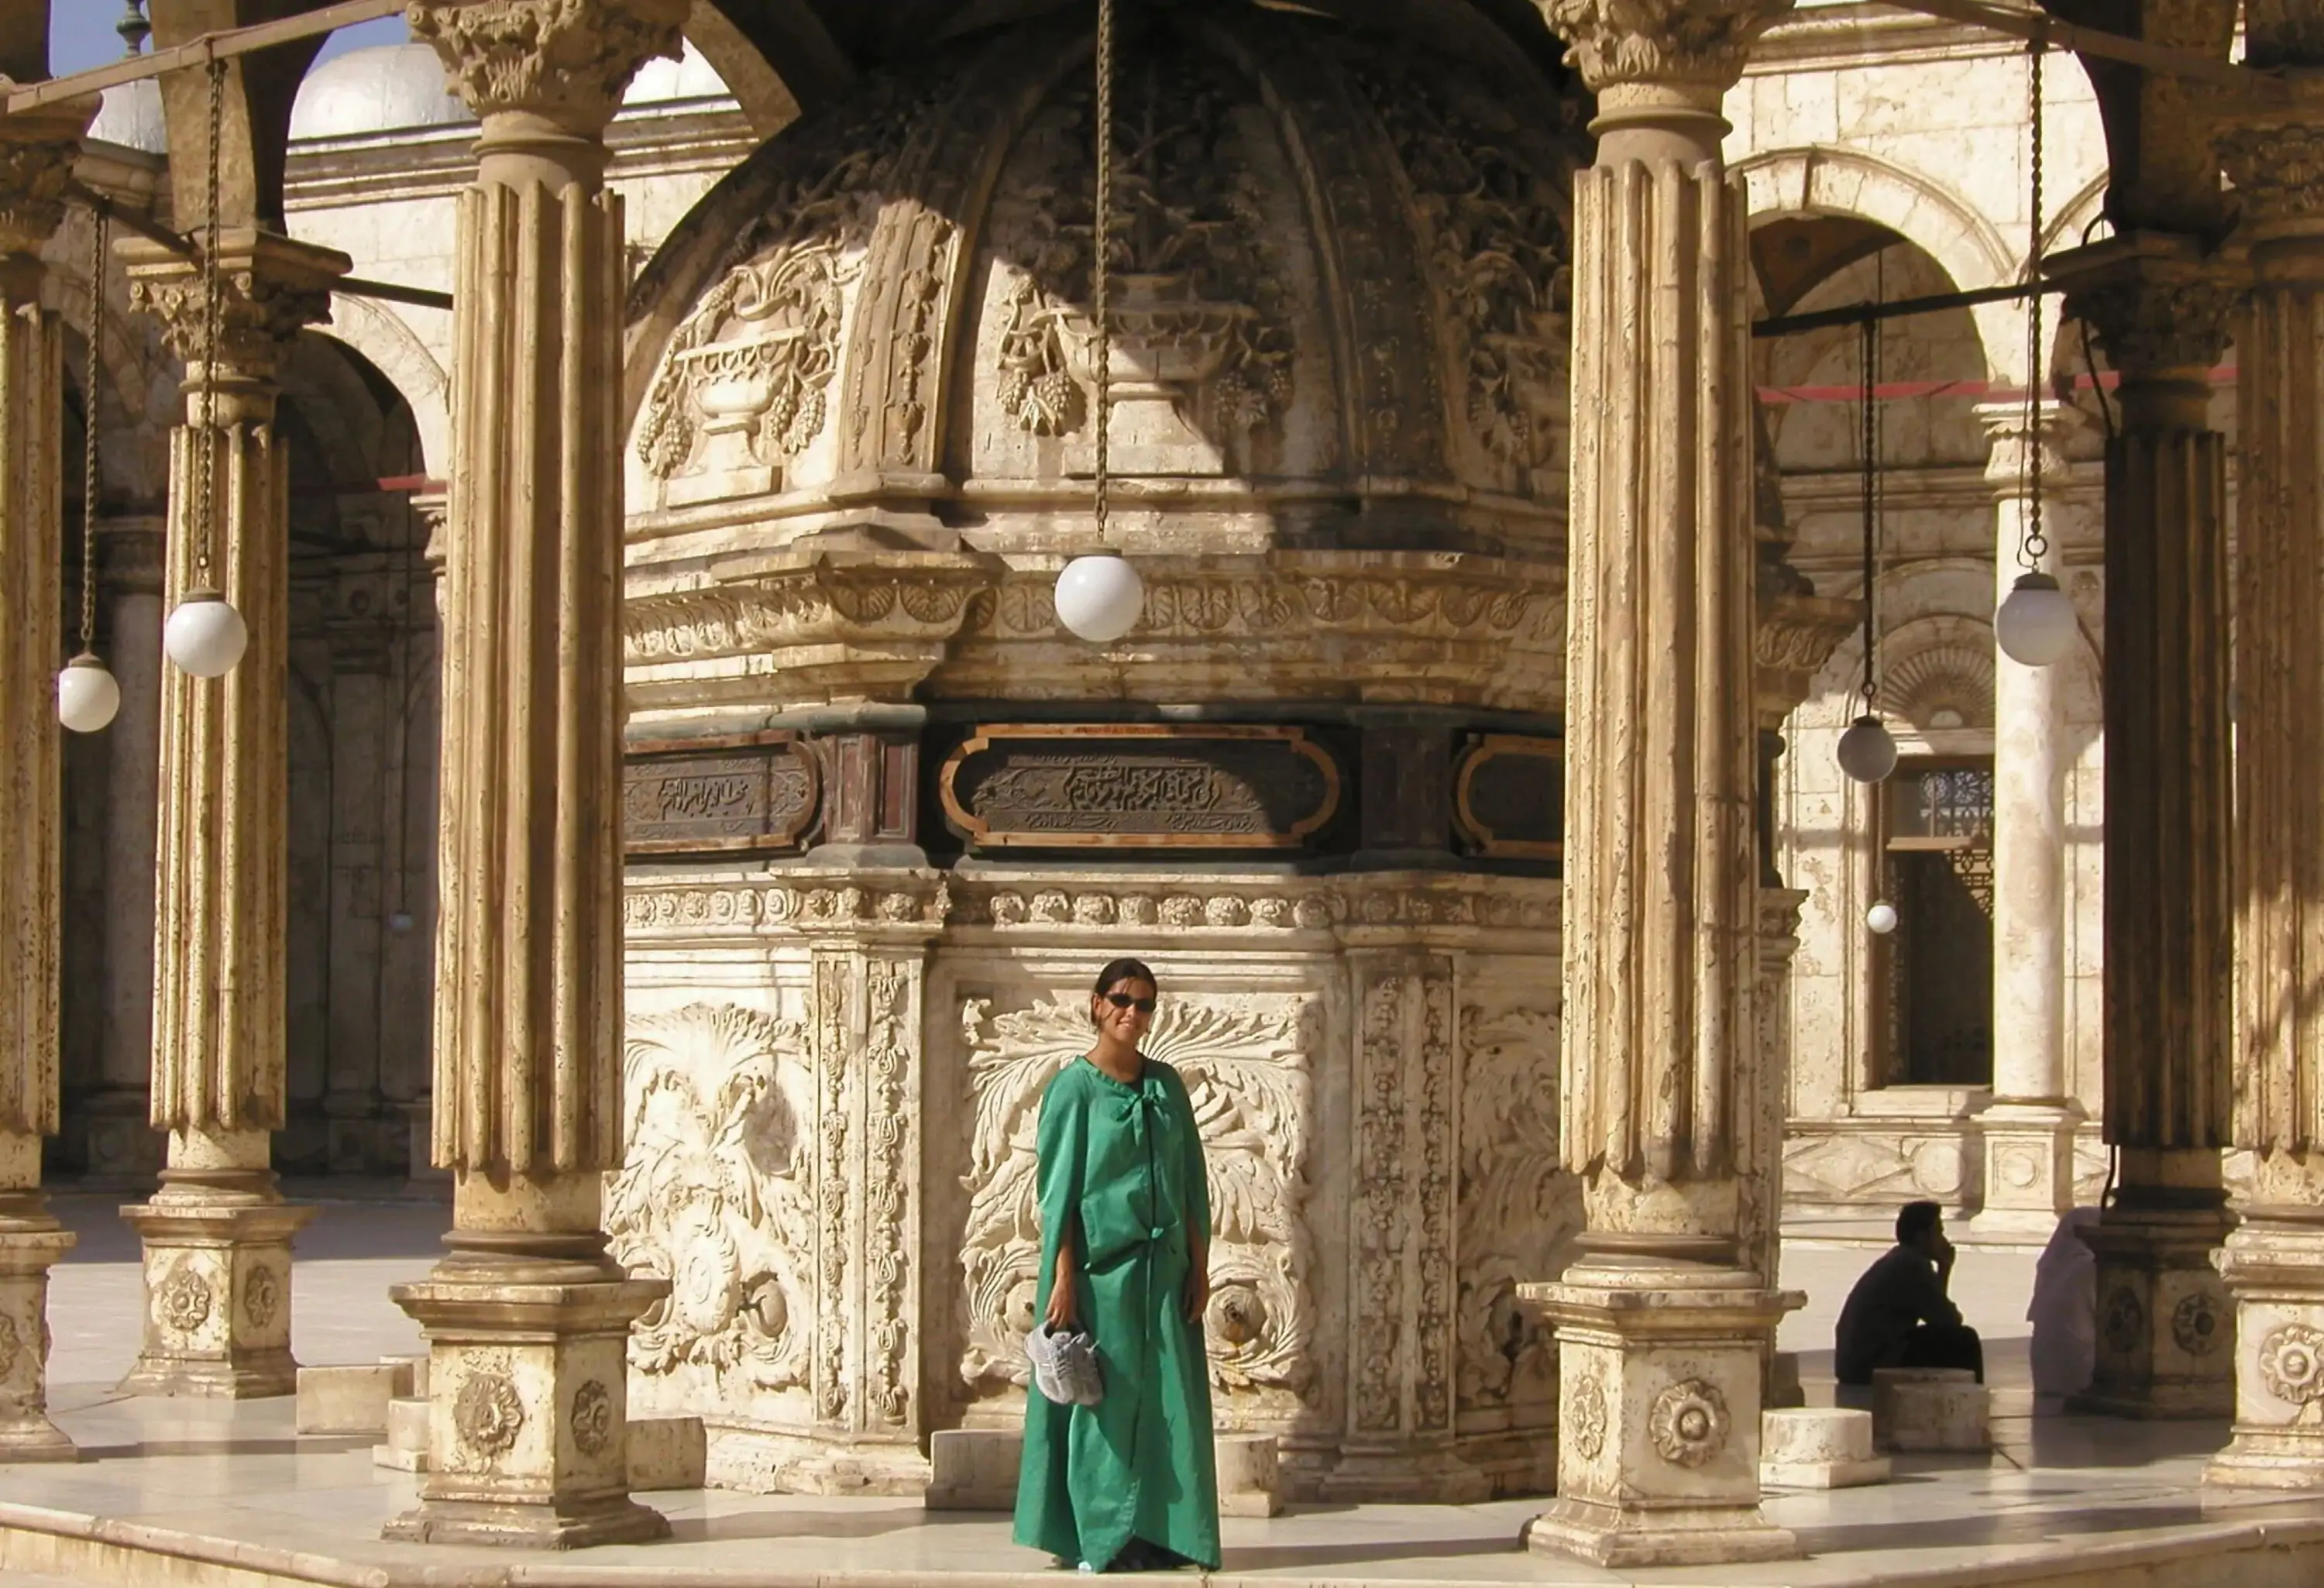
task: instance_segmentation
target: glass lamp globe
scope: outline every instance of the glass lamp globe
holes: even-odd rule
[[[1897,762],[1897,749],[1892,735],[1877,717],[1868,714],[1858,718],[1840,738],[1838,747],[1838,760],[1844,773],[1853,780],[1868,784],[1880,782],[1892,773]]]
[[[198,678],[217,678],[230,670],[242,658],[247,644],[247,627],[241,614],[215,590],[188,591],[164,624],[163,647],[170,659],[185,672]]]
[[[57,677],[58,717],[64,727],[74,733],[91,734],[103,730],[115,718],[122,700],[118,682],[95,654],[85,651],[72,658]]]
[[[1055,605],[1061,623],[1077,637],[1096,643],[1109,643],[1124,636],[1136,625],[1143,606],[1142,581],[1130,560],[1114,554],[1076,557],[1059,573],[1055,588]]]
[[[2077,625],[2074,607],[2053,577],[2035,571],[2022,575],[1996,613],[1995,634],[2001,650],[2014,660],[2029,667],[2048,667],[2064,658],[2073,642]]]
[[[1894,906],[1886,900],[1874,902],[1867,912],[1866,923],[1870,931],[1878,936],[1886,936],[1895,931],[1899,922],[1898,913]]]

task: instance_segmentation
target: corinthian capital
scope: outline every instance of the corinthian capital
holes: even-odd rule
[[[328,321],[332,282],[350,268],[352,261],[337,252],[251,230],[225,233],[220,239],[220,316],[217,350],[220,378],[272,383],[290,344],[303,326]],[[165,344],[189,368],[189,378],[196,378],[207,345],[205,320],[207,296],[200,265],[149,244],[124,245],[132,307],[159,319]]]
[[[2293,114],[2280,110],[2233,119],[2221,126],[2218,138],[2218,152],[2242,203],[2241,226],[2249,241],[2268,241],[2279,236],[2324,234],[2324,101],[2311,100]]]
[[[1593,92],[1630,85],[1663,85],[1723,91],[1738,80],[1750,46],[1769,26],[1791,12],[1795,0],[1538,0],[1551,28],[1571,44],[1566,59]]]
[[[2224,354],[2242,284],[2226,267],[2206,256],[2197,239],[2180,235],[2135,233],[2051,258],[2048,271],[2065,286],[2068,311],[2088,321],[2114,366],[2128,380],[2174,371],[2209,370]]]
[[[536,114],[572,132],[595,134],[611,119],[634,74],[648,60],[680,54],[681,26],[690,9],[690,0],[475,0],[463,5],[413,0],[406,13],[411,34],[432,44],[465,99],[480,117],[515,112]]]
[[[36,254],[61,224],[67,206],[67,185],[87,127],[97,107],[93,100],[49,107],[40,111],[0,118],[0,254]]]

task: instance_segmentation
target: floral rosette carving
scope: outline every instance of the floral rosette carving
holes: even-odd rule
[[[595,1456],[603,1453],[610,1442],[613,1426],[613,1406],[610,1392],[603,1382],[594,1379],[585,1381],[574,1393],[570,1411],[570,1425],[575,1445],[585,1456]]]
[[[2172,1320],[2172,1338],[2181,1350],[2190,1356],[2200,1357],[2210,1355],[2228,1338],[2229,1333],[2212,1297],[2198,1290],[2182,1297],[2174,1308]]]
[[[175,1269],[155,1295],[155,1306],[159,1318],[168,1328],[181,1334],[190,1334],[208,1321],[214,1301],[208,1282],[182,1264]]]
[[[262,1267],[253,1269],[245,1283],[243,1303],[245,1316],[254,1329],[263,1330],[269,1327],[278,1315],[281,1298],[281,1283],[272,1269]]]
[[[1299,1395],[1313,1378],[1309,1348],[1317,1322],[1306,1277],[1312,1249],[1304,1213],[1314,1007],[1312,1001],[1172,998],[1160,1006],[1145,1046],[1148,1056],[1176,1066],[1186,1084],[1208,1160],[1213,1207],[1212,1304],[1206,1319],[1213,1382],[1222,1390]],[[973,1119],[968,1187],[972,1195],[961,1252],[969,1317],[961,1375],[969,1385],[1028,1382],[1021,1340],[1032,1325],[1040,1242],[1035,1185],[1035,1136],[1040,1094],[1059,1068],[1087,1049],[1086,1003],[1069,996],[995,1014],[990,997],[969,998],[961,1010]]]
[[[2272,1396],[2287,1404],[2305,1408],[2324,1403],[2324,1332],[2301,1323],[2279,1325],[2264,1338],[2257,1355],[2257,1365],[2262,1381]]]
[[[502,1455],[513,1447],[526,1418],[521,1399],[512,1381],[504,1373],[491,1372],[474,1375],[463,1384],[454,1404],[454,1426],[465,1444],[484,1456]]]
[[[2144,1308],[2135,1292],[2125,1286],[2111,1292],[2104,1314],[2102,1334],[2107,1349],[2116,1354],[2128,1354],[2137,1349],[2144,1336],[2145,1325]]]
[[[1568,1418],[1569,1431],[1577,1451],[1585,1460],[1595,1461],[1601,1454],[1609,1428],[1609,1410],[1603,1388],[1595,1375],[1583,1376],[1577,1384]]]
[[[14,1377],[23,1353],[21,1336],[14,1317],[0,1316],[0,1382]]]
[[[814,1200],[799,1123],[815,1107],[805,1026],[733,1006],[695,1005],[635,1020],[626,1049],[625,1094],[631,1100],[622,1167],[609,1184],[605,1222],[613,1254],[629,1269],[669,1279],[671,1294],[654,1305],[631,1331],[630,1360],[637,1372],[661,1377],[688,1365],[709,1372],[722,1390],[742,1391],[800,1386],[807,1376],[807,1330],[795,1325],[793,1297],[811,1295],[812,1260],[800,1234],[814,1229]]]
[[[1669,1385],[1655,1399],[1648,1417],[1648,1435],[1658,1454],[1670,1463],[1691,1469],[1703,1466],[1724,1448],[1730,1421],[1723,1395],[1716,1386],[1702,1379],[1688,1379]]]

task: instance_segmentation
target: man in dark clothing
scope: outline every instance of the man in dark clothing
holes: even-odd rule
[[[1855,1286],[1841,1312],[1836,1330],[1835,1375],[1841,1385],[1869,1385],[1877,1370],[1886,1368],[1971,1369],[1983,1382],[1982,1343],[1946,1293],[1957,1251],[1943,1234],[1940,1205],[1924,1201],[1906,1205],[1896,1218],[1897,1246],[1877,1260]]]

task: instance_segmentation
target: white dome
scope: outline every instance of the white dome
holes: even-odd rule
[[[148,78],[104,90],[99,111],[88,133],[91,139],[155,154],[167,154],[166,127],[159,83]]]
[[[624,95],[624,106],[632,106],[687,100],[731,97],[731,89],[721,75],[690,42],[684,42],[680,59],[674,60],[660,57],[648,61],[637,73]]]
[[[316,66],[302,81],[292,111],[289,134],[293,141],[366,136],[390,131],[459,125],[474,120],[465,104],[448,88],[440,61],[431,44],[410,42],[353,50]]]

